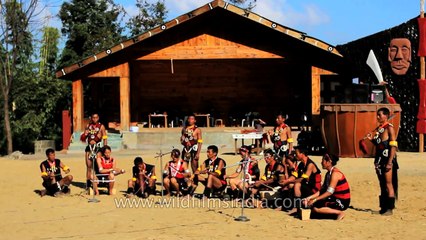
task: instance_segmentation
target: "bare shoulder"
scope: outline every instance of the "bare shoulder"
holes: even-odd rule
[[[338,178],[342,177],[343,174],[342,173],[339,169],[335,168],[335,171],[332,172],[332,177],[334,177]]]

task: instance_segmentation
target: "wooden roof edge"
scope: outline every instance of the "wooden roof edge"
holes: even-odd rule
[[[251,12],[228,3],[224,3],[226,4],[222,7],[225,9],[232,12],[246,17],[253,21],[255,21],[268,27],[270,27],[278,31],[310,44],[332,53],[338,56],[343,57],[340,53],[335,47],[335,46],[313,37],[309,36],[308,34],[280,24],[269,19],[263,17],[258,14]]]
[[[305,33],[279,24],[257,14],[238,7],[222,0],[215,0],[187,13],[179,16],[167,22],[148,31],[125,40],[114,46],[91,56],[85,58],[77,63],[64,67],[56,72],[56,78],[62,78],[78,69],[90,64],[124,49],[146,39],[189,20],[204,13],[219,7],[252,20],[290,36],[327,51],[341,57],[343,56],[338,52],[334,46],[318,39],[309,36]]]

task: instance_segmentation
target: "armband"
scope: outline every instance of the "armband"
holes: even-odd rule
[[[203,140],[202,139],[198,139],[197,142],[199,143],[203,143]]]
[[[332,194],[335,192],[335,189],[331,187],[328,187],[327,189],[327,193],[328,192]]]
[[[292,138],[288,138],[287,141],[289,143],[293,143],[294,141],[294,139]]]
[[[99,169],[99,171],[100,173],[103,169],[101,166]]]
[[[162,174],[168,175],[168,171],[166,170],[162,172],[164,173]]]
[[[156,180],[158,178],[156,176],[152,176],[149,178]]]
[[[292,174],[292,176],[296,177],[297,179],[298,177],[298,173],[295,171],[293,171]]]
[[[64,166],[62,169],[65,171],[69,170],[69,167],[68,166]]]
[[[216,173],[219,175],[221,175],[222,172],[219,170],[215,170],[215,174]]]
[[[266,176],[263,175],[261,178],[261,180],[266,181],[267,180]]]
[[[106,135],[102,136],[102,140],[103,138],[104,140],[108,138],[108,137],[109,136]]]
[[[132,179],[133,183],[134,182],[137,180],[134,176]]]
[[[303,173],[301,177],[305,179],[308,179],[309,178],[308,175],[304,174]]]
[[[189,173],[190,171],[191,170],[187,169],[183,171],[186,173]]]
[[[201,171],[201,168],[199,167],[198,166],[197,171]]]
[[[389,145],[393,147],[398,147],[398,145],[397,141],[391,141],[390,140]]]
[[[42,172],[41,175],[42,177],[47,176],[48,176],[48,173],[46,172]]]

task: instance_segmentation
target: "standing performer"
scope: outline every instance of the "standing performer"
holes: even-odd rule
[[[43,187],[45,187],[45,190],[41,192],[41,196],[46,194],[54,196],[59,196],[64,193],[70,193],[69,185],[70,185],[73,179],[73,175],[68,175],[62,178],[61,168],[67,175],[70,171],[69,167],[65,165],[58,159],[56,159],[55,152],[53,149],[50,148],[46,150],[46,155],[47,159],[40,164],[41,176],[43,180]]]
[[[274,149],[277,155],[281,158],[285,157],[290,152],[292,152],[293,148],[293,143],[294,141],[291,135],[291,130],[289,126],[285,124],[285,119],[283,115],[279,114],[276,119],[276,123],[277,125],[275,126],[273,131],[271,130],[270,129],[269,134],[274,145]]]
[[[195,115],[189,115],[186,123],[182,130],[181,143],[184,147],[182,151],[182,157],[187,163],[191,162],[191,168],[193,173],[196,171],[199,165],[198,162],[203,141],[202,140],[202,136],[201,129],[195,125],[196,121],[195,119]],[[195,176],[194,180],[197,185],[197,180]]]
[[[98,156],[99,151],[101,147],[101,142],[103,139],[103,146],[107,145],[107,137],[106,130],[103,124],[99,123],[99,115],[96,113],[92,113],[89,124],[86,126],[85,131],[81,134],[80,139],[83,142],[87,142],[87,146],[85,150],[86,174],[86,189],[89,189],[91,186],[91,178],[93,169],[93,162]]]
[[[374,162],[377,176],[379,180],[381,192],[379,199],[381,209],[379,213],[383,215],[392,215],[395,204],[395,198],[397,197],[398,187],[398,180],[397,171],[399,167],[397,162],[396,151],[398,145],[396,139],[396,134],[393,126],[388,120],[390,113],[389,108],[380,108],[377,112],[377,119],[380,125],[374,133],[374,136],[370,137],[369,138],[376,147],[375,161]]]

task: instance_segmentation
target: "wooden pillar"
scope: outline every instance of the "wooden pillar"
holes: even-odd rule
[[[119,83],[120,87],[120,125],[122,130],[125,131],[129,131],[130,123],[130,80],[129,65],[130,64],[126,63],[120,66],[120,73],[121,71]]]
[[[333,72],[326,70],[313,66],[312,65],[311,72],[311,82],[312,88],[311,86],[312,100],[312,105],[311,103],[312,109],[312,115],[318,115],[320,114],[321,100],[321,95],[320,97],[321,89],[321,75],[336,75]]]
[[[68,149],[69,145],[70,145],[71,135],[72,134],[71,123],[70,111],[68,110],[63,110],[62,113],[62,127],[63,145],[62,143],[63,149]]]
[[[321,89],[320,76],[320,69],[316,67],[313,66],[311,72],[311,81],[312,89],[311,87],[312,99],[312,103],[311,105],[312,109],[311,111],[312,115],[319,115],[320,113],[320,108],[321,100],[320,93]]]
[[[83,90],[83,86],[81,78],[80,80],[76,80],[72,82],[72,89],[73,105],[72,109],[73,113],[73,132],[80,132],[84,130],[83,122],[84,114],[84,107]]]

